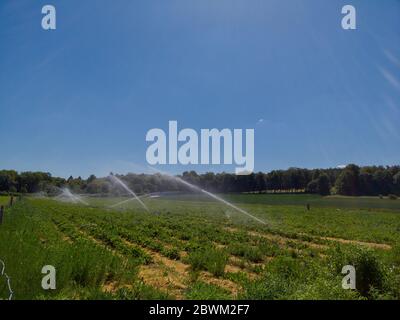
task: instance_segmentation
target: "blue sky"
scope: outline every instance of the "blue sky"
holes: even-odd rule
[[[292,166],[309,168],[332,167],[349,163],[391,165],[400,162],[400,0],[329,1],[311,0],[192,0],[110,1],[106,0],[64,1],[2,0],[0,7],[0,168],[22,170],[40,170],[61,176],[105,175],[109,172],[145,171],[146,133],[151,128],[167,129],[169,120],[177,120],[180,128],[255,128],[255,170],[285,169]],[[41,7],[46,4],[54,4],[57,10],[57,31],[44,31],[41,27]],[[357,30],[345,31],[341,28],[341,7],[350,3],[357,8]],[[168,166],[161,169],[172,173],[194,168],[199,171],[232,171],[234,166]]]

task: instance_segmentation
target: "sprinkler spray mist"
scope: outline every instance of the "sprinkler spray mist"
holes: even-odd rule
[[[114,208],[122,205],[129,202],[136,201],[136,198],[131,198],[124,200],[115,204],[112,205],[108,208]],[[138,198],[142,198],[147,196],[148,195],[144,195],[142,196],[138,196]]]
[[[132,195],[134,199],[136,199],[147,212],[150,212],[148,208],[140,199],[136,194],[136,193],[129,188],[124,182],[117,177],[113,175],[110,175],[109,177],[111,181],[120,186],[131,195]],[[124,202],[117,204],[117,205],[130,201],[131,199],[127,200],[124,201]]]
[[[87,206],[89,204],[85,201],[79,196],[72,193],[69,188],[66,187],[61,189],[60,188],[61,194],[56,197],[56,199],[62,201],[66,201],[76,203],[81,203]]]
[[[219,202],[224,204],[249,217],[258,222],[264,225],[268,224],[264,221],[256,217],[244,210],[223,199],[212,193],[192,184],[178,177],[172,175],[153,168],[149,167],[151,170],[155,171],[168,178],[176,181],[194,190],[201,192],[218,201]]]

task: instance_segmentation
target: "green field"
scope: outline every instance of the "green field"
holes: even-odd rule
[[[400,299],[400,201],[375,198],[341,198],[300,195],[225,195],[227,199],[267,223],[261,224],[224,205],[193,195],[143,199],[152,213],[146,212],[133,201],[113,209],[109,206],[128,198],[85,198],[89,206],[59,202],[49,199],[24,198],[6,210],[4,222],[0,229],[0,258],[6,263],[6,271],[11,278],[15,299],[319,299]],[[44,291],[41,287],[41,270],[44,265],[53,265],[57,271],[57,290]],[[357,291],[342,290],[342,266],[354,265],[357,271]],[[7,286],[0,280],[0,299],[8,296]],[[311,203],[311,210],[306,210],[305,203]]]
[[[7,205],[9,202],[9,197],[7,196],[0,196],[0,206],[3,205]]]
[[[400,200],[392,200],[387,197],[380,199],[376,197],[356,197],[334,196],[326,196],[326,197],[308,194],[234,194],[232,195],[223,195],[224,198],[230,201],[238,203],[271,205],[296,205],[305,206],[308,202],[311,206],[320,207],[345,208],[353,208],[358,209],[362,208],[367,209],[383,209],[400,210]],[[175,198],[173,195],[169,196],[170,199],[196,201],[196,200],[209,201],[205,196],[199,195],[177,195]]]

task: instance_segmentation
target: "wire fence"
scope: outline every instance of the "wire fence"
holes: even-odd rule
[[[1,273],[0,275],[6,279],[7,286],[8,286],[9,295],[8,300],[12,300],[14,293],[11,287],[11,278],[5,272],[5,265],[4,261],[0,259],[0,265],[2,265],[1,269]]]
[[[1,270],[0,277],[5,279],[9,293],[9,295],[8,300],[12,300],[14,293],[11,286],[11,279],[5,271],[5,266],[6,268],[4,261],[0,259],[0,264]],[[5,207],[1,206],[1,211],[0,216],[1,214],[0,221],[0,225],[4,217],[4,208]],[[12,207],[14,203],[14,198],[15,197],[11,196],[9,204],[9,207]]]

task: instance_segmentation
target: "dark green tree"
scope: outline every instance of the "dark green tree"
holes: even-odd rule
[[[266,190],[267,187],[265,175],[261,172],[260,172],[256,174],[255,179],[255,189],[260,193]]]
[[[317,190],[318,194],[325,196],[330,194],[330,183],[329,178],[326,174],[322,174],[318,177],[317,182]]]
[[[338,194],[342,195],[351,196],[355,196],[359,195],[359,167],[355,165],[351,164],[346,167],[339,176],[336,181],[335,186]]]

